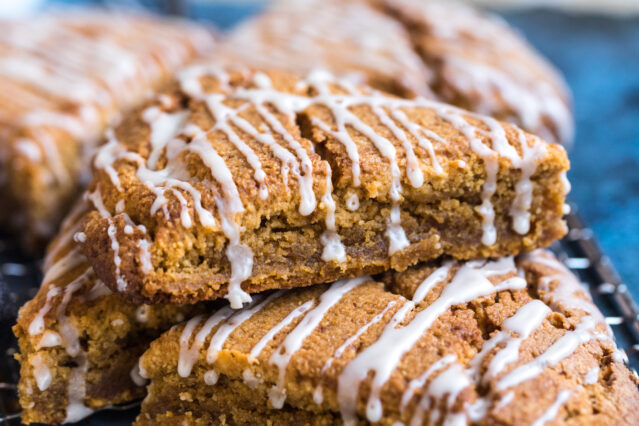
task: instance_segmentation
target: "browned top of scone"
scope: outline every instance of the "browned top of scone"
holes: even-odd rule
[[[548,63],[514,30],[497,16],[482,12],[460,2],[444,0],[371,0],[376,5],[405,24],[415,47],[432,71],[433,77],[431,87],[437,98],[477,112],[515,123],[547,140],[568,144],[572,142],[574,127],[568,90],[564,82],[555,69]]]
[[[413,47],[407,32],[400,23],[378,11],[363,1],[323,1],[291,2],[281,5],[277,3],[262,14],[243,23],[231,32],[220,44],[220,52],[230,61],[262,68],[278,68],[305,73],[317,68],[327,69],[337,74],[398,95],[412,97],[417,95],[433,97],[429,87],[432,76]]]
[[[186,297],[212,297],[197,292],[191,275],[196,268],[208,268],[213,255],[223,253],[233,266],[229,280],[250,276],[252,255],[261,249],[258,242],[244,243],[267,222],[278,232],[296,232],[309,225],[323,226],[324,261],[342,263],[347,257],[340,253],[339,229],[352,227],[364,210],[377,208],[375,203],[389,206],[376,220],[386,222],[389,230],[402,232],[398,217],[393,218],[391,209],[434,203],[475,194],[474,202],[490,209],[495,188],[491,183],[499,178],[515,187],[517,179],[559,176],[569,167],[563,148],[549,144],[510,125],[427,100],[407,100],[391,97],[364,87],[355,87],[319,70],[303,78],[281,71],[227,71],[203,65],[186,69],[173,89],[164,93],[133,114],[127,115],[94,157],[94,178],[87,195],[97,209],[85,219],[84,231],[88,237],[83,247],[96,271],[109,287],[134,296],[154,297],[158,286],[165,285],[164,292]],[[560,218],[565,189],[556,188],[543,207]],[[472,210],[467,213],[473,217],[485,216],[486,246],[495,243],[495,232],[491,233],[491,214]]]
[[[152,380],[151,393],[144,403],[141,418],[151,420],[167,412],[179,419],[188,409],[193,417],[231,415],[233,408],[212,413],[203,413],[209,402],[198,400],[199,390],[214,385],[218,375],[222,393],[237,392],[234,406],[250,407],[260,417],[268,418],[273,409],[288,408],[340,414],[347,425],[361,419],[388,425],[398,421],[411,425],[440,420],[463,420],[476,424],[531,424],[539,418],[549,422],[562,420],[572,424],[631,424],[638,420],[635,408],[639,402],[636,379],[626,368],[601,315],[575,277],[549,253],[537,252],[514,261],[510,258],[430,264],[412,268],[402,273],[389,273],[382,284],[367,278],[342,281],[334,284],[263,295],[250,306],[234,313],[227,308],[203,317],[197,317],[159,337],[141,359],[141,370]]]

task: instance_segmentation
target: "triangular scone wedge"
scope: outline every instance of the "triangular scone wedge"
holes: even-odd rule
[[[85,242],[81,246],[99,277],[112,289],[133,300],[180,303],[227,297],[235,309],[250,300],[249,294],[271,289],[310,285],[390,269],[402,270],[415,263],[447,255],[462,259],[513,254],[545,246],[564,234],[563,210],[567,186],[564,175],[569,165],[564,149],[501,122],[433,101],[397,99],[365,87],[355,87],[320,70],[302,78],[283,72],[225,71],[206,65],[185,70],[173,90],[162,94],[144,108],[126,117],[96,155],[88,198],[96,209],[84,221]]]
[[[74,239],[74,235],[79,229],[81,215],[89,209],[85,202],[77,205],[65,221],[61,234],[52,244],[45,262],[45,276],[41,287],[35,297],[21,308],[14,332],[18,339],[20,351],[16,357],[21,365],[18,389],[22,411],[21,422],[54,424],[77,421],[98,409],[121,403],[130,402],[145,396],[145,381],[137,373],[137,360],[152,340],[178,322],[203,311],[205,307],[202,303],[193,305],[138,305],[127,302],[112,292],[96,277],[86,259],[80,252]],[[80,233],[75,238],[83,239]]]
[[[537,424],[568,419],[570,424],[633,424],[639,421],[637,379],[627,370],[603,319],[574,276],[549,253],[536,252],[513,261],[512,257],[464,262],[453,261],[414,267],[402,273],[387,273],[385,284],[363,277],[310,288],[260,294],[250,306],[235,312],[228,307],[194,318],[162,335],[140,359],[140,372],[151,380],[137,424],[342,424],[441,424]]]

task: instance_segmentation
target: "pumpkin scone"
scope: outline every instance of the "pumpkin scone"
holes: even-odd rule
[[[87,171],[90,156],[104,129],[118,119],[118,115],[145,100],[150,91],[163,85],[176,70],[213,46],[213,39],[209,31],[187,22],[137,14],[121,14],[102,11],[67,11],[48,14],[19,21],[1,21],[0,48],[0,197],[13,207],[0,210],[0,222],[5,229],[14,233],[29,251],[40,251],[55,233],[61,220],[70,208],[82,185],[82,173]]]
[[[573,131],[573,120],[568,89],[556,70],[531,47],[514,29],[494,15],[478,11],[469,6],[450,0],[315,0],[291,1],[278,2],[263,14],[238,26],[220,45],[221,50],[242,63],[260,67],[279,67],[304,73],[319,67],[403,97],[418,95],[441,100],[472,111],[492,116],[513,123],[552,142],[571,143]]]
[[[531,424],[612,425],[635,424],[639,421],[637,380],[626,367],[601,315],[576,278],[549,253],[535,252],[515,260],[511,257],[492,260],[450,261],[420,265],[401,273],[388,273],[381,283],[367,277],[344,280],[321,286],[260,294],[250,305],[236,312],[228,307],[196,317],[162,335],[140,359],[140,372],[152,381],[136,424],[306,424],[313,425],[346,424],[418,425],[427,424]]]
[[[437,98],[470,110],[513,123],[550,141],[568,144],[572,142],[574,127],[568,88],[558,72],[540,55],[531,47],[521,35],[498,16],[489,14],[457,1],[445,0],[370,0],[406,26],[415,48],[432,72],[433,77],[431,87]]]
[[[98,409],[115,404],[133,401],[144,396],[146,381],[137,375],[137,359],[147,348],[150,342],[172,326],[184,319],[203,312],[204,305],[133,305],[112,292],[96,277],[86,259],[79,251],[74,239],[83,238],[81,234],[77,234],[80,217],[87,208],[86,203],[78,204],[66,220],[61,234],[52,244],[45,262],[45,274],[42,286],[34,298],[21,309],[14,332],[18,338],[20,352],[16,357],[21,364],[20,381],[18,386],[23,423],[41,423],[54,424],[77,421]]]
[[[250,301],[249,293],[329,282],[346,277],[404,269],[417,262],[447,255],[462,259],[513,254],[545,246],[564,234],[563,209],[567,186],[564,175],[569,165],[563,147],[547,143],[513,126],[433,101],[400,99],[363,87],[355,87],[324,72],[313,72],[303,79],[285,72],[226,71],[200,65],[182,72],[179,84],[122,121],[94,157],[94,178],[87,195],[95,208],[84,220],[82,249],[97,274],[108,287],[135,301],[185,303],[226,297],[235,309]]]
[[[362,1],[323,0],[319,1],[302,1],[277,3],[265,12],[241,24],[220,42],[219,51],[229,61],[261,68],[277,68],[304,73],[320,68],[329,70],[334,73],[355,82],[364,83],[384,91],[407,97],[421,96],[434,97],[428,85],[433,77],[413,47],[409,35],[401,24]]]

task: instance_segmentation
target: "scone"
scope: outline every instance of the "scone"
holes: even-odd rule
[[[563,208],[566,191],[565,172],[568,167],[565,151],[513,126],[436,102],[398,99],[336,79],[326,72],[313,72],[304,79],[282,72],[224,71],[211,66],[185,69],[178,85],[123,120],[94,158],[94,178],[87,195],[96,209],[84,219],[82,250],[105,285],[135,301],[182,303],[226,297],[236,309],[251,299],[247,293],[334,281],[340,278],[404,268],[421,261],[447,255],[462,259],[512,254],[545,246],[564,234]]]
[[[637,380],[625,366],[602,316],[572,274],[549,253],[537,252],[513,260],[512,256],[493,260],[448,261],[418,266],[401,273],[388,273],[382,283],[363,277],[308,288],[262,294],[240,312],[226,307],[194,318],[162,335],[140,359],[140,372],[152,381],[136,424],[298,424],[319,425],[344,424],[420,425],[425,424],[525,424],[618,425],[639,423]]]
[[[548,140],[568,144],[572,142],[574,127],[568,90],[562,78],[523,38],[505,22],[496,16],[481,12],[460,2],[447,0],[372,0],[390,15],[395,17],[406,26],[416,49],[432,71],[433,77],[431,88],[439,99],[479,113],[490,115],[501,120],[515,123],[523,128]]]
[[[204,305],[134,305],[123,300],[100,282],[73,240],[79,224],[79,219],[86,207],[84,203],[77,206],[65,222],[63,232],[51,246],[46,262],[43,284],[36,296],[21,309],[14,332],[18,338],[20,352],[17,357],[21,364],[19,392],[23,423],[41,423],[54,424],[77,421],[97,409],[120,403],[132,401],[145,395],[145,381],[137,373],[137,361],[150,342],[170,327],[184,319],[202,312]]]
[[[295,1],[285,0],[278,2],[265,13],[239,26],[221,44],[221,51],[241,62],[259,67],[279,67],[304,73],[319,67],[400,96],[418,95],[440,100],[470,110],[511,122],[552,142],[570,143],[572,139],[573,121],[568,92],[560,76],[517,32],[497,18],[454,1],[420,0],[335,0]]]
[[[151,90],[165,83],[172,73],[199,54],[210,50],[214,40],[209,32],[191,23],[142,15],[129,15],[104,12],[67,12],[49,14],[23,21],[2,21],[0,39],[0,196],[10,208],[0,209],[0,221],[5,229],[13,232],[28,250],[37,251],[54,235],[59,223],[78,194],[81,173],[86,171],[94,145],[106,126],[117,120],[120,113],[143,101]]]
[[[318,1],[288,1],[273,5],[265,12],[238,25],[220,44],[219,51],[228,61],[263,68],[277,68],[306,73],[318,68],[325,69],[357,83],[365,83],[381,90],[401,96],[412,97],[417,95],[434,98],[429,87],[433,77],[413,47],[409,35],[400,23],[380,12],[363,1],[322,0]]]

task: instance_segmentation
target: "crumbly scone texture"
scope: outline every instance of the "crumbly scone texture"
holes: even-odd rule
[[[602,317],[575,277],[548,252],[537,252],[517,258],[423,264],[401,273],[389,272],[378,283],[369,278],[264,295],[257,304],[234,313],[222,310],[195,318],[163,334],[140,359],[140,370],[152,381],[136,424],[342,424],[396,424],[426,424],[456,420],[456,424],[532,424],[537,420],[546,424],[605,425],[636,424],[639,418],[636,408],[639,403],[638,381],[624,365]],[[486,288],[477,294],[473,290],[480,280]]]
[[[150,91],[163,86],[177,69],[213,46],[213,40],[208,31],[191,24],[143,15],[96,12],[65,11],[65,13],[53,13],[22,21],[2,21],[3,32],[0,39],[0,196],[13,207],[0,211],[0,220],[4,227],[14,232],[29,252],[41,251],[54,235],[61,221],[70,208],[82,184],[86,185],[88,159],[105,127],[118,119],[119,114],[144,100]]]
[[[431,89],[438,99],[480,113],[489,115],[505,121],[517,123],[521,127],[550,141],[568,144],[572,143],[574,127],[568,88],[558,72],[525,41],[520,35],[501,19],[456,1],[442,0],[370,0],[378,7],[404,24],[410,35],[414,47],[432,72]]]
[[[306,73],[318,68],[326,69],[357,82],[362,82],[384,91],[406,97],[423,96],[434,97],[429,87],[433,76],[413,47],[408,33],[400,23],[362,1],[321,0],[323,1],[288,2],[280,5],[276,3],[265,12],[241,24],[221,41],[219,51],[227,61],[262,68],[277,68]]]
[[[85,217],[83,251],[105,285],[133,300],[181,303],[333,281],[339,278],[405,268],[420,261],[447,255],[462,259],[506,255],[546,246],[566,232],[562,213],[567,187],[563,180],[569,164],[563,147],[546,143],[513,126],[433,101],[398,99],[363,87],[356,88],[323,72],[314,72],[304,79],[281,71],[223,71],[209,65],[187,69],[180,77],[180,84],[124,119],[96,155],[88,197],[98,209]]]
[[[78,206],[67,220],[67,224],[60,237],[52,243],[46,262],[44,283],[34,298],[21,308],[14,332],[18,339],[20,351],[16,356],[21,365],[20,380],[18,386],[23,423],[57,424],[68,421],[76,421],[98,409],[121,403],[131,402],[144,396],[146,382],[131,372],[136,368],[139,356],[147,349],[150,342],[170,327],[184,319],[203,311],[204,305],[133,305],[107,289],[98,279],[72,239],[74,232],[78,230],[78,217],[84,206]]]

